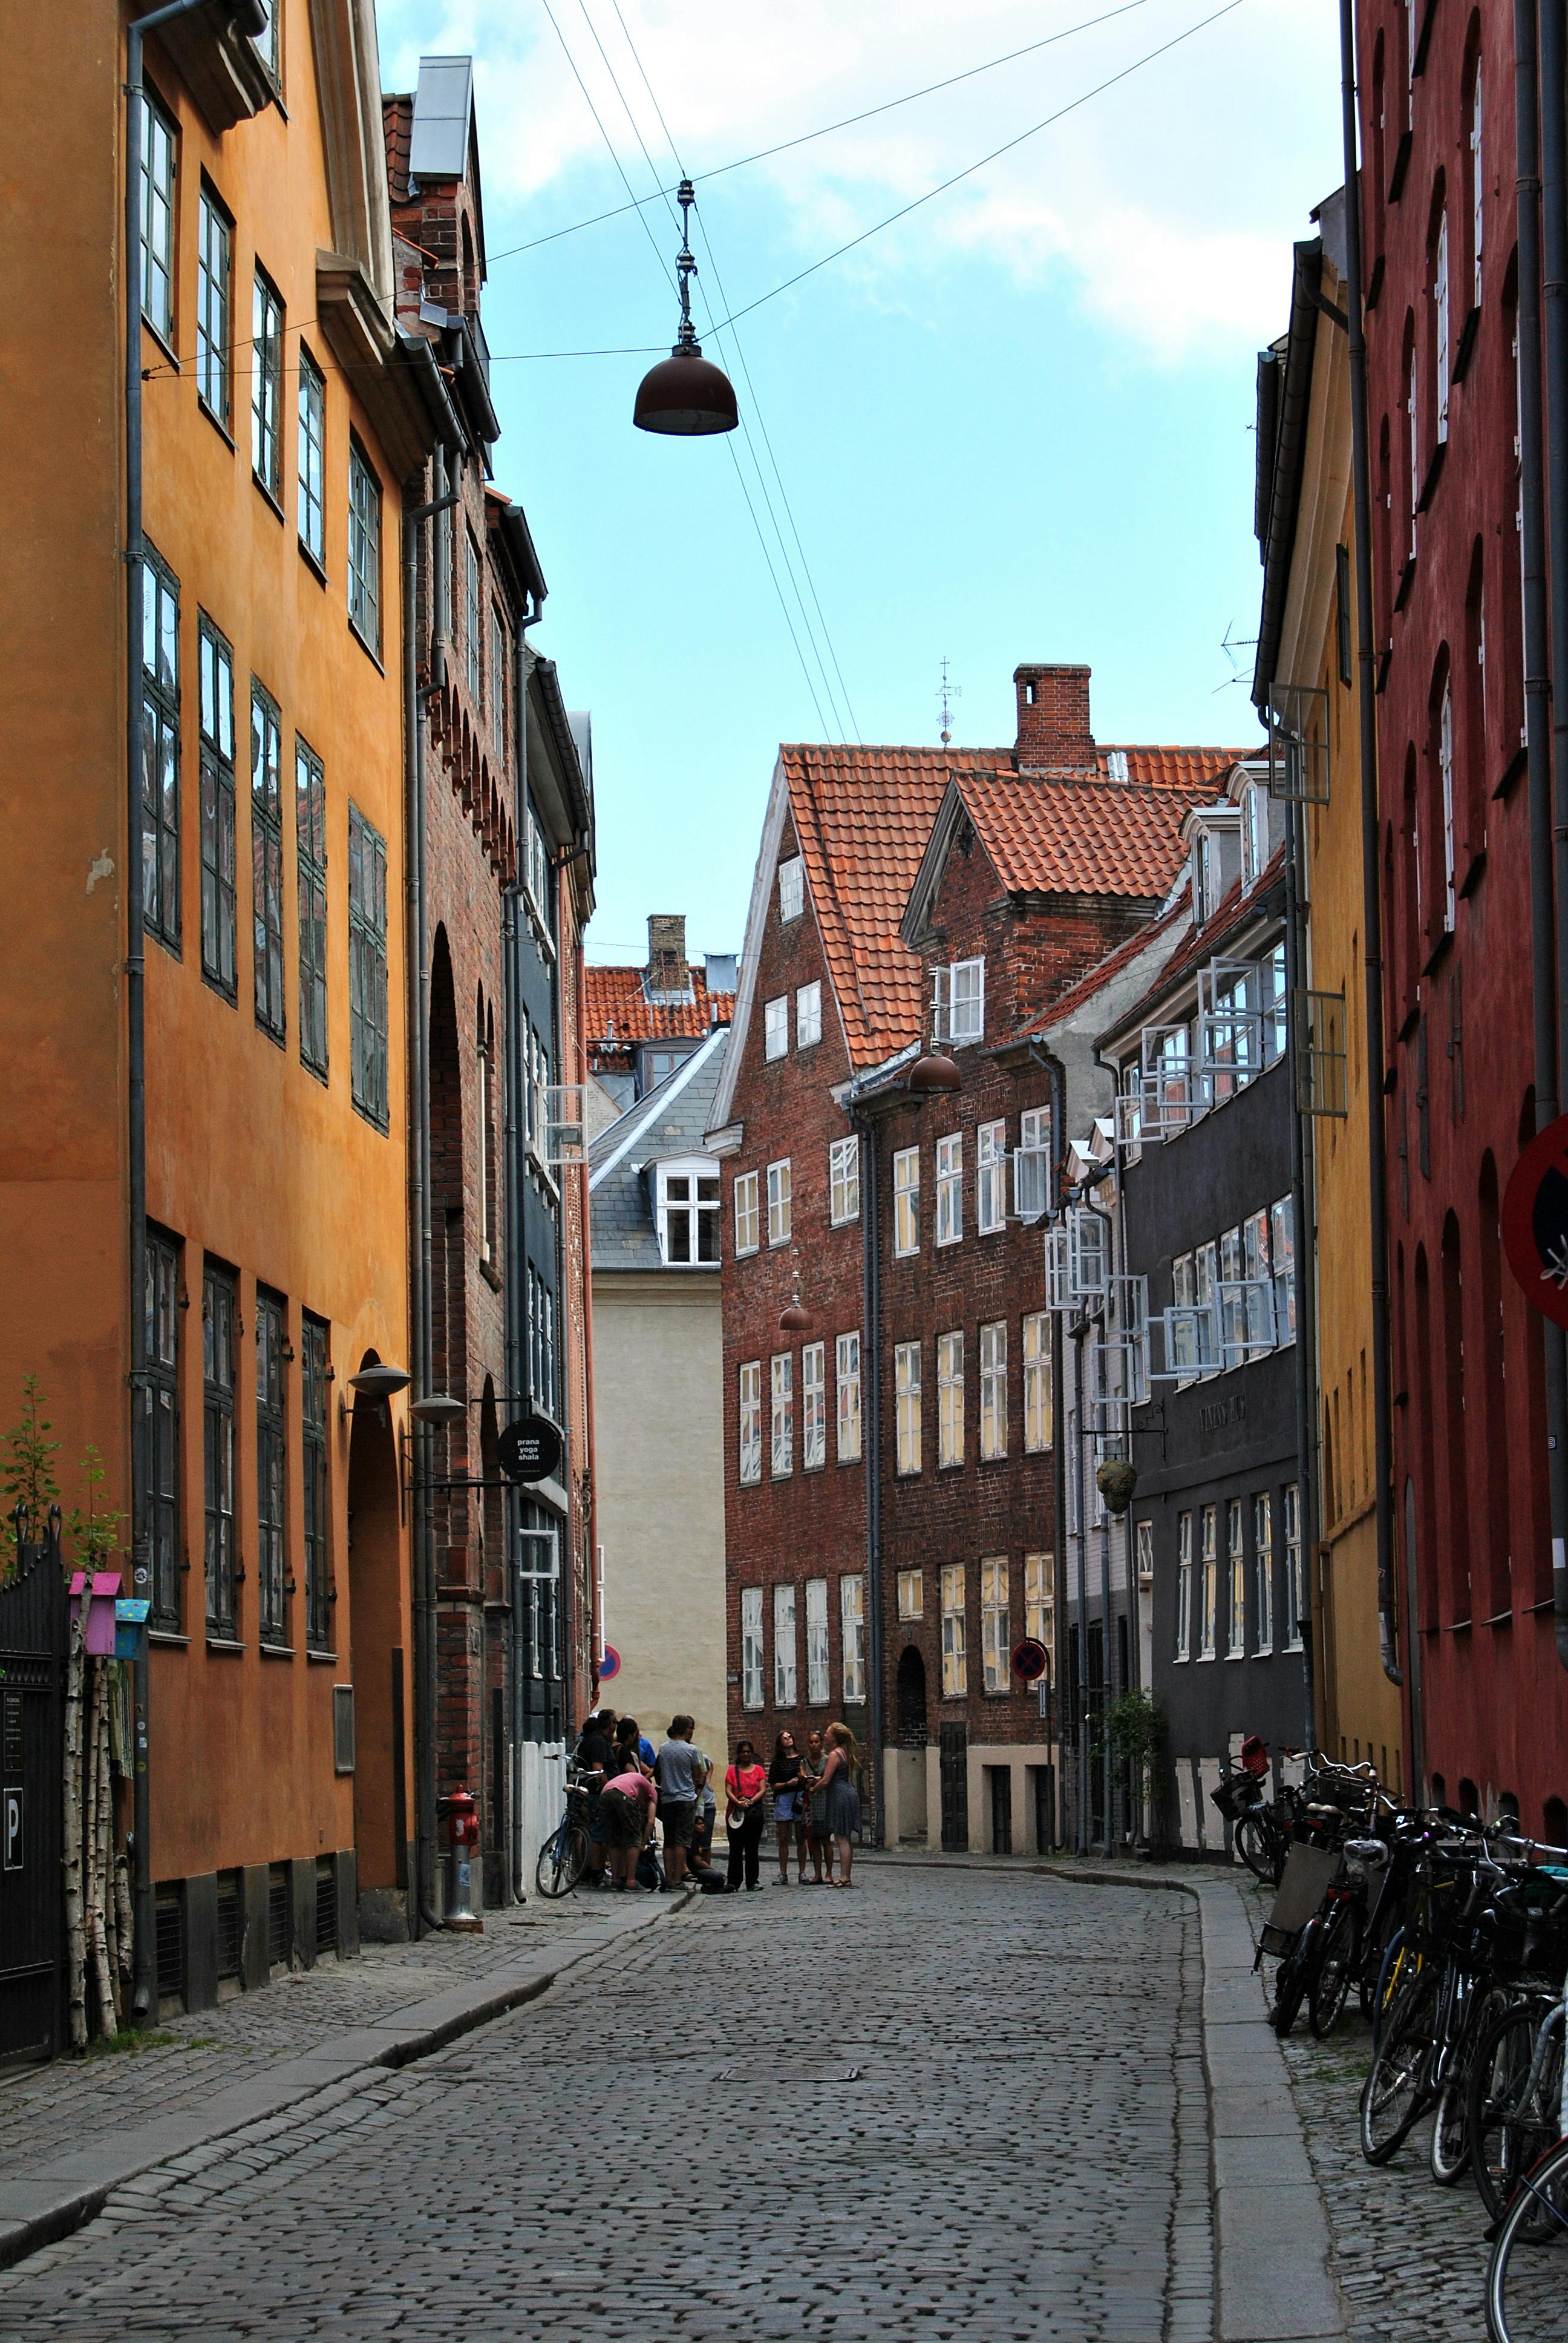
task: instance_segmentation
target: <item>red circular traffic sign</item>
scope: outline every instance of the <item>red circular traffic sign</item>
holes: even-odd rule
[[[1501,1214],[1503,1247],[1512,1271],[1533,1306],[1557,1324],[1568,1327],[1568,1115],[1562,1115],[1537,1134],[1520,1157],[1508,1182]]]
[[[1049,1666],[1049,1653],[1042,1643],[1032,1637],[1025,1637],[1013,1650],[1011,1656],[1012,1672],[1025,1683],[1034,1683],[1045,1674]]]
[[[615,1648],[606,1644],[600,1657],[598,1669],[598,1675],[600,1683],[608,1682],[618,1674],[622,1664],[620,1655]]]

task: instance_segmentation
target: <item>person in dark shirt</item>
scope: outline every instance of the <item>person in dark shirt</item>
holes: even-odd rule
[[[603,1886],[608,1877],[604,1816],[600,1791],[617,1762],[611,1735],[615,1721],[611,1711],[588,1717],[574,1752],[578,1772],[587,1777],[583,1785],[588,1793],[587,1829],[589,1845],[588,1862],[583,1876],[584,1885]]]
[[[805,1884],[809,1803],[806,1768],[791,1733],[786,1730],[779,1734],[768,1781],[772,1792],[779,1869],[779,1885],[788,1885],[789,1878],[789,1850],[792,1835],[798,1848],[798,1874],[800,1884]]]

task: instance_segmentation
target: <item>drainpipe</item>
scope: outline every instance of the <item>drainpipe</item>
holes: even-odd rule
[[[1398,1660],[1397,1604],[1393,1567],[1392,1384],[1384,1077],[1385,1050],[1381,896],[1379,882],[1379,828],[1369,435],[1352,0],[1341,0],[1342,86],[1347,274],[1346,292],[1352,419],[1362,890],[1370,1204],[1377,1575],[1380,1655],[1385,1677],[1397,1687],[1405,1680]],[[1419,1656],[1414,1638],[1414,1556],[1406,1555],[1406,1579],[1410,1604],[1410,1656],[1412,1713],[1419,1700]]]
[[[504,985],[504,1182],[506,1355],[507,1400],[513,1406],[528,1394],[527,1258],[527,1064],[522,1042],[523,1006],[521,896],[524,881],[520,868],[503,895]],[[537,1581],[520,1578],[522,1493],[511,1487],[504,1493],[511,1628],[508,1704],[513,1752],[513,1893],[521,1900],[525,1893],[526,1864],[523,1838],[523,1746],[532,1728],[531,1642],[538,1605]],[[534,660],[526,634],[542,617],[543,596],[518,623],[514,695],[518,729],[516,799],[519,858],[526,852],[528,794],[529,683]],[[526,1587],[530,1641],[528,1666],[521,1646]]]
[[[1553,799],[1551,777],[1544,478],[1543,442],[1541,189],[1537,119],[1536,0],[1515,0],[1519,385],[1526,732],[1531,878],[1532,974],[1537,1131],[1545,1129],[1559,1113]],[[1568,1375],[1563,1331],[1546,1320],[1543,1323],[1544,1395],[1556,1634],[1560,1656],[1568,1651],[1568,1446],[1564,1439]]]
[[[869,1721],[877,1840],[885,1840],[882,1670],[883,1652],[881,1590],[881,1446],[879,1204],[874,1121],[858,1111],[852,1116],[861,1144],[863,1319],[865,1332],[862,1358],[862,1397],[866,1421],[867,1633],[869,1681]]]
[[[458,497],[445,490],[445,450],[436,450],[434,498],[405,508],[403,518],[403,608],[406,783],[407,794],[407,907],[410,1112],[408,1140],[410,1204],[410,1328],[417,1390],[422,1395],[431,1392],[434,1373],[431,1289],[431,1150],[429,1101],[429,961],[427,872],[427,792],[424,700],[417,681],[419,570],[425,523],[450,509]],[[417,1422],[413,1425],[413,1565],[416,1640],[416,1929],[439,1927],[435,1910],[438,1870],[436,1743],[436,1631],[434,1523],[430,1484],[434,1476],[434,1429]],[[445,678],[437,618],[429,689]]]
[[[1299,1037],[1294,1004],[1303,984],[1301,883],[1301,807],[1292,799],[1286,804],[1286,990],[1292,1011],[1287,1021],[1288,1050],[1287,1077],[1291,1086],[1292,1179],[1296,1308],[1294,1376],[1297,1425],[1299,1535],[1309,1564],[1306,1616],[1298,1623],[1302,1641],[1304,1730],[1308,1746],[1318,1746],[1313,1639],[1317,1629],[1317,1605],[1313,1600],[1318,1511],[1316,1493],[1317,1448],[1312,1383],[1312,1286],[1304,1271],[1308,1253],[1307,1185],[1304,1120],[1300,1109]]]
[[[142,905],[142,789],[144,572],[143,507],[141,189],[145,41],[147,35],[213,0],[169,0],[169,4],[129,23],[126,28],[124,224],[126,519],[123,552],[126,586],[126,818],[124,891],[126,924],[126,1135],[129,1315],[130,1473],[133,1585],[140,1597],[151,1595],[140,1421],[147,1388],[146,1305],[146,1162],[144,925]],[[133,2018],[140,2025],[156,2014],[158,1996],[150,1833],[149,1722],[150,1664],[144,1635],[133,1668],[135,1762],[133,1776]],[[259,0],[224,0],[225,11],[248,35],[265,31],[267,18]]]
[[[1051,1376],[1053,1473],[1052,1523],[1053,1583],[1052,1586],[1051,1718],[1056,1751],[1056,1792],[1051,1818],[1053,1852],[1063,1840],[1061,1761],[1063,1740],[1062,1656],[1070,1627],[1068,1622],[1065,1495],[1061,1440],[1064,1343],[1060,1312],[1051,1312]],[[1063,1069],[1052,1056],[1041,1054],[1033,1037],[1029,1043],[1030,1054],[1047,1073],[1051,1088],[1051,1141],[1048,1218],[1054,1218],[1059,1209],[1062,1167],[1065,1158],[1065,1085]]]
[[[1557,687],[1553,693],[1553,781],[1555,902],[1568,907],[1568,167],[1564,74],[1567,65],[1563,0],[1539,0],[1542,185],[1544,276],[1543,288],[1550,555],[1551,674]],[[1556,1648],[1561,1664],[1568,1669],[1568,1513],[1559,1518],[1553,1507],[1553,1604]],[[1560,1100],[1568,1090],[1568,918],[1558,917],[1556,939],[1556,999]],[[1558,1411],[1548,1416],[1552,1454],[1568,1481],[1568,1430],[1560,1391]],[[1563,1341],[1561,1330],[1555,1330],[1560,1358]]]

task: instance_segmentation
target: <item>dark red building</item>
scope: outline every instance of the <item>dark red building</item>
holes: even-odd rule
[[[1490,1814],[1510,1807],[1561,1842],[1568,1785],[1568,1684],[1554,1650],[1541,1322],[1505,1269],[1500,1242],[1499,1199],[1536,1118],[1531,1010],[1531,904],[1522,627],[1513,15],[1511,0],[1459,7],[1372,0],[1360,22],[1380,808],[1385,934],[1395,1522],[1411,1597],[1406,1697],[1412,1704],[1412,1749],[1434,1796]],[[1353,748],[1345,743],[1333,786],[1354,786]]]

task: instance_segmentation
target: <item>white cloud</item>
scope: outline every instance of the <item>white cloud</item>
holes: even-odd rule
[[[1134,352],[1165,364],[1192,354],[1230,356],[1277,331],[1288,242],[1305,232],[1307,207],[1337,184],[1337,71],[1333,14],[1318,0],[1242,0],[1242,5],[855,252],[853,274],[869,298],[918,308],[934,261],[979,260],[1030,282],[1056,271]],[[741,0],[619,0],[621,9],[689,167],[699,173],[1102,13],[1107,0],[799,0],[786,10]],[[1111,22],[923,101],[699,189],[716,234],[744,180],[749,197],[747,249],[722,246],[727,288],[738,304],[864,228],[1210,14],[1214,0],[1144,0]],[[609,206],[621,192],[600,136],[538,0],[458,0],[430,13],[417,0],[382,0],[382,60],[387,86],[412,86],[420,50],[471,50],[478,64],[481,146],[492,249]],[[645,187],[649,176],[578,0],[549,3],[633,185]],[[585,4],[659,170],[669,155],[610,0]],[[772,233],[758,248],[754,189],[768,187]]]

